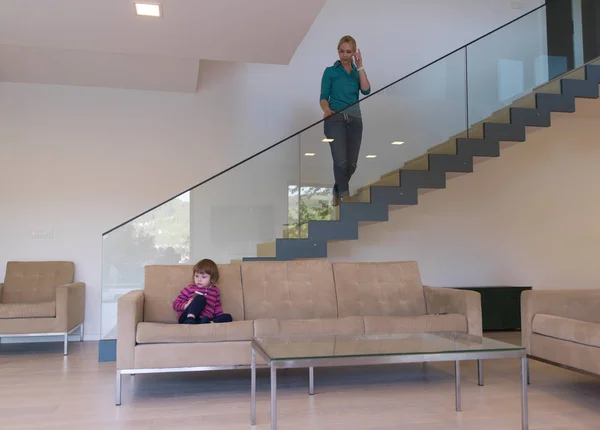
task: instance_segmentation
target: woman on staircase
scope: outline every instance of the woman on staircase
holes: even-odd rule
[[[335,184],[333,188],[333,205],[337,207],[344,198],[349,196],[349,182],[356,169],[361,144],[363,127],[359,101],[359,92],[366,96],[371,92],[370,83],[364,70],[363,61],[361,53],[357,48],[355,39],[350,36],[343,36],[338,44],[338,51],[339,59],[331,66],[326,68],[322,77],[320,100],[320,105],[324,113],[324,133],[329,142],[333,160],[333,169]]]

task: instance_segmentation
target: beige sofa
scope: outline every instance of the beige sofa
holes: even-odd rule
[[[192,280],[192,266],[146,266],[144,289],[125,294],[118,300],[117,345],[117,382],[116,405],[121,404],[121,374],[206,370],[210,368],[249,368],[251,361],[250,339],[254,336],[305,334],[382,334],[408,332],[457,331],[482,336],[482,324],[480,296],[477,292],[422,286],[416,262],[364,263],[331,263],[326,260],[305,260],[286,262],[245,262],[240,265],[218,265],[221,277],[218,283],[224,311],[232,314],[234,323],[178,326],[172,304],[180,290]],[[257,359],[257,364],[266,364]]]
[[[80,334],[80,340],[83,341],[83,328],[85,316],[85,284],[80,282],[74,282],[75,266],[73,262],[61,261],[37,262],[17,262],[13,261],[7,263],[4,283],[0,284],[0,337],[49,336],[64,335],[64,355],[68,354],[68,335],[79,328]]]
[[[522,292],[521,299],[522,335],[522,345],[526,347],[529,357],[542,361],[581,371],[600,375],[600,289],[594,290],[535,290]]]

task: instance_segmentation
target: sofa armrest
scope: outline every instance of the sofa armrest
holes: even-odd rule
[[[85,284],[80,282],[76,282],[69,284],[62,285],[56,288],[56,327],[58,331],[64,332],[68,332],[85,321],[85,307],[86,291]]]
[[[535,315],[539,313],[574,319],[587,322],[600,323],[600,289],[593,289],[583,290],[528,290],[521,293],[521,325],[522,345],[527,348],[527,352],[531,353],[530,342],[532,330],[532,322]]]
[[[117,322],[117,369],[132,369],[134,366],[134,352],[136,344],[136,337],[137,325],[143,320],[144,294],[143,290],[134,290],[125,294],[118,299]]]
[[[0,304],[2,301],[2,294],[4,283],[0,283]]]
[[[467,319],[468,334],[478,336],[482,336],[482,325],[481,294],[475,291],[436,287],[424,286],[424,291],[426,304],[427,314],[440,314],[444,313],[464,315]]]

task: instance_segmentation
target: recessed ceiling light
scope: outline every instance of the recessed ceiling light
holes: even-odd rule
[[[322,142],[329,143],[334,141],[334,139],[332,139],[326,138],[322,140]]]
[[[395,141],[390,144],[395,145],[401,145],[405,143],[406,142],[400,141]]]
[[[303,155],[311,157],[315,155],[315,153],[312,153],[308,152]]]
[[[136,14],[140,16],[161,17],[161,8],[160,4],[137,3],[136,1],[135,6]]]
[[[376,155],[367,155],[366,158],[375,158],[378,156]]]

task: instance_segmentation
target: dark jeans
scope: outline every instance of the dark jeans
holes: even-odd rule
[[[356,170],[362,138],[363,125],[361,118],[342,113],[333,114],[324,120],[324,134],[329,139],[333,139],[330,145],[333,161],[333,169],[335,184],[333,192],[336,196],[344,197],[349,195],[349,181]]]
[[[188,314],[192,314],[196,316],[196,321],[201,324],[213,322],[218,323],[232,322],[232,318],[230,314],[222,314],[215,317],[211,319],[207,317],[200,317],[201,312],[202,312],[206,305],[206,299],[204,296],[196,294],[193,300],[188,307],[184,310],[179,319],[179,324],[183,324],[186,319]]]

